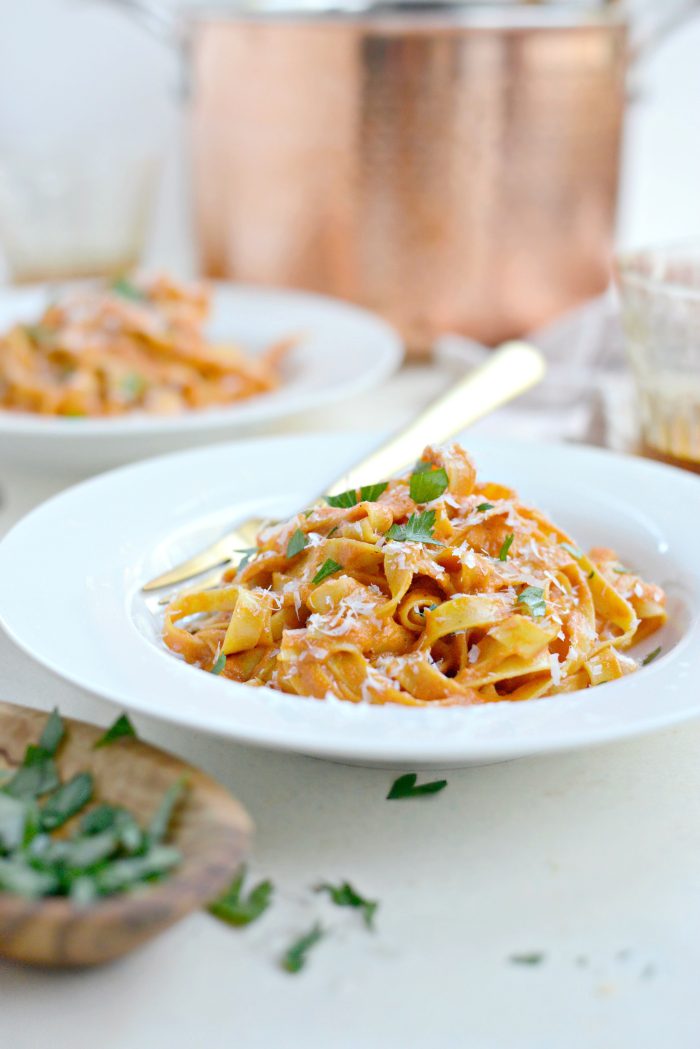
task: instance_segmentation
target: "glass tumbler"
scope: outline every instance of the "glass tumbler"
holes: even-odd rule
[[[627,355],[635,380],[642,453],[700,472],[700,243],[641,250],[620,256],[617,261],[617,274]]]
[[[48,281],[91,276],[109,276],[137,266],[144,248],[160,166],[159,148],[130,136],[93,135],[87,141],[39,146],[16,143],[0,155],[0,251],[11,280],[18,282]]]

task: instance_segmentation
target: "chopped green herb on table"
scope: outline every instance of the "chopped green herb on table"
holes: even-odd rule
[[[38,743],[27,747],[22,766],[0,786],[0,889],[31,898],[50,896],[68,896],[78,904],[85,905],[99,897],[113,894],[160,878],[180,865],[182,857],[178,850],[164,843],[176,808],[184,796],[186,785],[182,780],[169,788],[146,830],[141,828],[133,815],[123,808],[103,803],[84,811],[94,798],[94,783],[91,771],[78,772],[68,781],[61,784],[54,758],[65,735],[65,726],[55,710],[48,718]],[[123,715],[98,743],[104,745],[135,733],[127,718]],[[66,837],[53,837],[52,833],[80,814],[84,813],[73,833]]]
[[[109,728],[99,740],[94,745],[94,749],[98,749],[109,745],[119,739],[126,738],[136,738],[136,732],[130,720],[126,714],[122,714]]]
[[[447,780],[437,780],[418,785],[416,784],[417,778],[417,773],[406,773],[395,780],[387,796],[387,800],[394,800],[428,795],[437,793],[444,789],[447,785]]]
[[[532,953],[515,954],[510,956],[509,961],[513,964],[532,967],[537,966],[543,963],[545,959],[544,953],[538,952],[530,952]]]
[[[358,893],[349,882],[346,881],[337,886],[327,883],[321,883],[315,887],[315,892],[327,892],[333,903],[339,906],[351,907],[361,910],[365,924],[370,929],[374,928],[374,916],[379,905],[378,901],[372,901],[365,898]]]
[[[302,970],[306,964],[308,952],[325,936],[325,931],[321,925],[316,923],[310,931],[292,943],[283,956],[281,964],[288,973],[296,973]]]
[[[272,882],[267,880],[261,882],[248,892],[247,896],[242,895],[243,884],[246,876],[246,867],[243,865],[227,890],[208,907],[211,914],[223,921],[234,926],[245,926],[258,919],[267,909],[271,902],[274,890]]]

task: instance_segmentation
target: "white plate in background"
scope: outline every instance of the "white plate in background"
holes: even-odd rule
[[[383,382],[399,367],[403,352],[400,337],[389,325],[370,312],[341,301],[309,293],[221,283],[213,283],[212,316],[206,329],[215,340],[234,342],[257,354],[277,340],[293,334],[301,337],[283,364],[284,381],[279,389],[220,408],[185,412],[168,416],[134,413],[104,418],[63,418],[0,410],[0,464],[45,472],[55,467],[68,472],[88,473],[166,452],[227,439],[255,427],[353,397]],[[77,285],[66,284],[0,289],[0,334],[16,322],[34,322],[46,304]]]
[[[700,508],[700,483],[696,477],[658,464],[583,447],[464,440],[477,459],[480,477],[514,486],[525,501],[544,510],[582,546],[613,546],[625,563],[668,590],[669,625],[640,645],[640,655],[662,644],[663,655],[638,673],[585,691],[519,703],[499,702],[471,708],[414,709],[302,698],[240,684],[203,672],[175,658],[159,641],[158,620],[140,592],[141,583],[199,549],[243,516],[288,514],[307,504],[325,484],[372,446],[376,439],[353,434],[264,438],[178,453],[114,471],[65,491],[27,515],[0,544],[0,623],[28,654],[64,678],[127,709],[247,743],[364,764],[386,764],[418,768],[476,764],[606,742],[663,727],[700,715],[700,545],[696,536]]]

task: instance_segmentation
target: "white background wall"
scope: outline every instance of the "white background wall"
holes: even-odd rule
[[[105,135],[118,141],[120,135],[163,139],[168,157],[165,183],[156,220],[158,262],[183,251],[187,233],[182,179],[177,176],[177,139],[179,132],[176,97],[177,69],[172,53],[129,21],[111,0],[0,0],[0,163],[35,140],[59,139],[77,152],[100,147]],[[695,18],[653,52],[634,74],[635,102],[630,113],[618,240],[625,245],[700,235],[700,17]],[[676,0],[646,0],[646,14],[667,10]]]

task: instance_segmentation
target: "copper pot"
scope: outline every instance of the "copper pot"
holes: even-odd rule
[[[457,331],[491,344],[531,329],[606,287],[609,278],[628,67],[633,48],[627,17],[618,3],[554,4],[409,4],[336,11],[227,10],[186,16],[176,35],[187,51],[196,234],[203,272],[209,276],[313,289],[362,303],[387,317],[402,330],[410,352],[426,352],[439,332]],[[119,0],[161,27],[169,21],[140,0]],[[666,9],[667,27],[698,2],[687,0]]]

